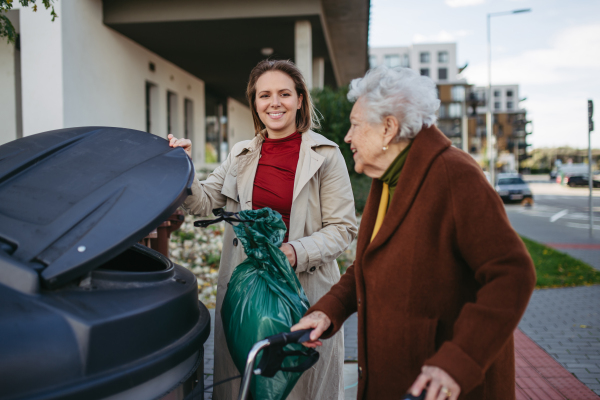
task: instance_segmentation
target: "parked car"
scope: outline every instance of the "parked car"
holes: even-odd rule
[[[522,202],[531,203],[533,200],[533,196],[528,184],[524,181],[520,175],[515,173],[502,173],[498,175],[495,187],[496,191],[504,202]]]
[[[569,187],[584,186],[589,186],[589,177],[585,175],[573,175],[571,176],[565,176],[564,181],[565,179],[565,185],[566,183]],[[593,180],[593,187],[596,188],[600,188],[600,181],[596,180]]]

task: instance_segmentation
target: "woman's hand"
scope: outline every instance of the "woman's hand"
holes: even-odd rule
[[[192,142],[188,139],[179,139],[175,138],[172,134],[169,134],[168,137],[169,142],[169,146],[174,148],[177,147],[182,147],[186,153],[190,158],[191,160],[192,156]]]
[[[316,348],[318,346],[322,346],[322,342],[318,338],[331,326],[331,320],[326,314],[320,311],[316,311],[304,317],[295,325],[291,327],[291,331],[295,331],[305,329],[313,329],[310,335],[310,341],[303,343],[304,346],[312,348]]]
[[[291,266],[295,269],[296,261],[296,254],[294,249],[293,246],[287,243],[284,243],[279,249],[285,254]]]
[[[427,395],[425,400],[444,400],[448,399],[453,400],[457,400],[460,393],[460,387],[452,377],[443,370],[437,367],[431,366],[422,366],[422,372],[410,388],[410,393],[414,396],[419,396],[423,389],[427,389]]]

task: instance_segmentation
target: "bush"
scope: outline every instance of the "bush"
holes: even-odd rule
[[[317,90],[313,90],[311,94],[316,108],[317,108],[322,116],[321,127],[318,132],[339,145],[350,175],[357,175],[354,171],[354,163],[352,157],[352,153],[349,145],[344,142],[344,138],[350,127],[350,116],[352,105],[347,99],[348,88],[333,89],[327,87]]]
[[[311,93],[315,105],[322,115],[321,127],[318,131],[324,136],[338,144],[344,157],[351,181],[355,201],[355,205],[357,213],[362,213],[366,202],[371,185],[372,179],[363,174],[359,174],[354,171],[354,163],[349,145],[344,142],[344,138],[350,127],[350,115],[353,104],[347,100],[348,87],[344,87],[339,89],[333,89],[326,87],[319,90],[315,90]]]

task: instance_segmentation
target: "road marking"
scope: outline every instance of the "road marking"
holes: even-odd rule
[[[555,214],[550,218],[550,222],[554,222],[567,214],[568,214],[569,210],[567,209],[565,209]]]
[[[589,229],[589,224],[570,223],[566,223],[566,226],[577,228]],[[596,230],[600,230],[600,226],[594,225],[593,224],[593,229]]]

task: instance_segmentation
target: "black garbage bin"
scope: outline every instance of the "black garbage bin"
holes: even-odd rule
[[[162,255],[136,243],[170,216],[189,194],[194,173],[192,164],[182,149],[170,149],[166,140],[144,132],[119,128],[87,127],[53,131],[31,136],[0,146],[0,399],[180,399],[203,382],[203,345],[210,332],[210,315],[198,300],[197,282],[193,274]]]

